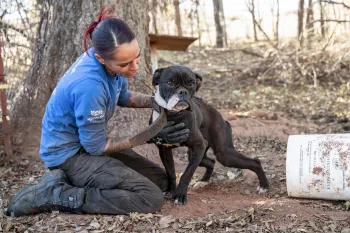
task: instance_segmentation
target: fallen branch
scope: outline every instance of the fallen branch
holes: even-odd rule
[[[254,56],[262,58],[264,58],[264,56],[258,53],[251,50],[246,49],[242,49],[239,51],[243,51],[241,52]]]

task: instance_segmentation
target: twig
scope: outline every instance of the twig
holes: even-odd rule
[[[341,23],[345,23],[350,22],[350,20],[344,20],[330,19],[324,19],[323,22],[332,22]],[[322,20],[315,20],[312,22],[319,22]]]
[[[239,51],[242,51],[244,53],[258,57],[263,58],[264,58],[264,56],[256,52],[246,49],[242,49]]]
[[[271,46],[276,50],[278,59],[279,59],[284,70],[285,68],[286,70],[286,67],[281,57],[280,51],[278,47],[274,44],[267,34],[263,29],[261,25],[255,20],[255,22],[261,32],[264,34],[268,41]]]
[[[0,21],[0,28],[3,27],[4,31],[8,31],[4,29],[7,29],[5,28],[11,29],[19,33],[29,40],[29,41],[34,43],[34,39],[28,35],[26,34],[24,29],[20,29],[10,24],[8,24],[2,21],[1,23]]]
[[[16,0],[17,7],[17,11],[19,14],[23,25],[24,25],[28,24],[26,25],[29,26],[29,21],[27,16],[25,17],[26,21],[25,23],[24,19],[23,15],[22,17],[20,2],[19,4],[18,0]],[[30,30],[31,35],[32,33],[33,35],[32,27],[26,27]],[[26,15],[26,10],[22,7],[24,12],[25,12]]]
[[[33,49],[29,46],[18,43],[7,43],[6,45],[9,47],[20,47],[25,48],[30,50]]]
[[[330,43],[331,39],[332,39],[334,34],[337,27],[334,27],[334,28],[330,36],[327,41],[327,42],[324,46],[321,51],[321,54],[324,52]],[[322,56],[318,56],[318,58],[316,62],[316,64],[318,63]]]
[[[343,2],[338,2],[331,0],[321,0],[321,2],[333,4],[337,5],[341,5],[346,8],[349,9],[350,9],[350,6],[346,4]]]
[[[314,87],[315,87],[319,86],[317,84],[317,75],[316,70],[313,64],[312,67],[313,75]]]

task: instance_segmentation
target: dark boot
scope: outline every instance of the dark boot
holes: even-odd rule
[[[19,216],[53,211],[70,212],[81,212],[80,210],[84,200],[85,192],[84,188],[78,188],[70,185],[64,172],[59,169],[51,171],[43,176],[39,183],[22,189],[21,191],[17,193],[13,199],[8,203],[7,210],[7,215],[15,216]]]

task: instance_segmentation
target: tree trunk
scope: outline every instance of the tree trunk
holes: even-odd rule
[[[226,28],[226,23],[224,11],[223,5],[223,1],[222,0],[218,0],[219,2],[219,11],[222,24],[223,32],[224,41],[226,48],[228,45],[227,35]]]
[[[319,6],[320,10],[319,8],[320,14],[320,22],[321,32],[322,38],[325,38],[325,33],[326,35],[325,29],[324,14],[324,7],[322,1],[323,0],[318,0]]]
[[[216,29],[216,46],[219,48],[223,48],[224,42],[223,25],[221,21],[220,10],[220,0],[213,0],[214,12],[214,17]]]
[[[179,0],[174,0],[173,2],[175,9],[175,21],[177,29],[178,36],[182,36],[181,18],[181,17],[179,5]]]
[[[314,34],[314,17],[313,8],[313,4],[312,0],[308,0],[308,5],[306,21],[307,37],[307,38],[309,45]]]
[[[258,40],[257,31],[257,27],[256,23],[257,23],[255,12],[255,1],[253,0],[249,0],[251,1],[246,2],[248,9],[249,12],[251,13],[253,26],[254,36],[254,41],[257,42]]]
[[[278,46],[279,42],[279,28],[280,12],[280,7],[279,0],[276,0],[277,10],[276,18],[275,33],[275,37],[276,43]]]
[[[188,18],[189,18],[190,21],[191,35],[193,38],[195,33],[194,28],[194,13],[195,12],[191,11]]]
[[[209,45],[212,45],[213,43],[211,39],[211,36],[208,35],[212,35],[211,34],[210,26],[208,20],[204,20],[205,28],[205,32],[207,33],[209,42]],[[200,11],[203,12],[203,18],[206,18],[207,17],[204,9],[206,9],[206,2],[204,1],[202,1],[202,5],[201,6]]]
[[[195,13],[196,19],[197,29],[198,37],[199,47],[203,46],[202,45],[201,36],[202,38],[202,33],[200,21],[199,8],[199,0],[195,0]]]
[[[279,43],[279,0],[273,0],[271,6],[270,5],[271,10],[272,20],[272,26],[273,34],[275,38],[276,44],[277,47]],[[274,19],[274,17],[276,14],[276,19]],[[276,7],[276,11],[275,13],[275,9]]]
[[[302,36],[303,31],[303,27],[304,13],[304,0],[299,0],[298,9],[298,31],[297,33],[298,39],[302,45],[303,39],[303,34]]]
[[[82,0],[47,0],[42,2],[40,25],[37,33],[36,44],[33,55],[33,62],[24,82],[24,86],[23,90],[14,101],[14,106],[12,110],[11,123],[15,148],[20,152],[33,155],[38,153],[41,134],[41,122],[45,109],[48,100],[59,79],[83,51],[82,40],[83,32],[90,22],[95,20],[103,2],[107,5],[111,3],[116,3],[116,10],[119,17],[125,20],[136,33],[139,44],[143,50],[141,53],[141,65],[139,74],[133,81],[129,82],[131,89],[146,93],[150,93],[150,91],[143,82],[151,83],[149,79],[150,55],[148,32],[149,26],[148,5],[138,0],[113,0],[104,1],[100,0],[96,1]],[[139,131],[140,125],[146,125],[147,120],[143,111],[131,109],[124,109],[111,119],[108,129],[110,133],[117,136],[131,135]]]
[[[155,35],[156,34],[158,34],[157,19],[157,0],[152,0],[152,10],[151,8],[152,22]]]

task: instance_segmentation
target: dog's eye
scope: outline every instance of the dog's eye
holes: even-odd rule
[[[169,82],[168,80],[167,85],[171,87],[174,86],[174,82],[170,81]]]
[[[189,82],[188,85],[189,87],[193,87],[195,84],[195,82],[193,81]]]

